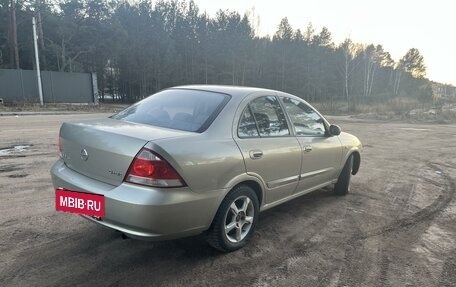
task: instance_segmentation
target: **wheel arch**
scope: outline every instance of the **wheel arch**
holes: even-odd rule
[[[229,195],[231,191],[237,188],[238,186],[243,185],[249,186],[255,193],[258,199],[260,210],[264,200],[265,196],[263,182],[262,184],[261,180],[253,176],[246,174],[244,174],[232,180],[228,185],[227,191],[219,201],[219,203],[215,213],[213,215],[209,226],[212,226],[214,219],[219,208],[225,198]]]
[[[265,194],[265,184],[261,177],[259,175],[255,174],[249,174],[245,173],[238,176],[237,176],[228,182],[225,186],[228,191],[224,195],[221,201],[220,200],[220,204],[226,196],[234,189],[240,185],[246,185],[253,189],[254,190],[259,202],[259,204],[260,208],[263,202],[264,202]]]
[[[257,223],[259,211],[260,211],[259,202],[262,197],[261,188],[260,184],[254,180],[244,180],[233,186],[224,196],[211,223],[210,227],[206,232],[206,240],[211,246],[223,252],[230,252],[243,247],[252,236],[253,232],[252,231]],[[232,227],[227,231],[227,214],[232,208],[233,203],[237,200],[241,198],[240,195],[250,197],[253,210],[251,214],[252,218],[247,222],[250,222],[250,226],[243,238],[241,237],[242,229],[245,223],[245,222],[240,225],[241,218],[240,211],[236,211],[235,214],[236,219],[232,218],[236,222],[230,222],[236,224],[236,226],[232,225]],[[236,239],[230,239],[228,232],[231,232],[233,228],[237,228],[236,235]],[[247,209],[243,212],[245,219],[247,215]],[[238,233],[240,234],[238,239]]]
[[[260,207],[263,202],[263,190],[260,184],[257,182],[253,180],[245,180],[235,185],[231,190],[232,190],[241,185],[246,185],[252,188],[256,195],[258,200],[259,205]]]
[[[349,155],[353,155],[353,160],[352,175],[355,175],[359,171],[361,159],[359,151],[355,150]]]

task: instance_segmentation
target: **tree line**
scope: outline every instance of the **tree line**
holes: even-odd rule
[[[354,43],[349,37],[341,43],[333,43],[331,32],[325,27],[316,32],[311,23],[303,30],[293,28],[287,18],[282,18],[273,36],[260,36],[255,33],[257,20],[252,12],[242,15],[234,11],[220,10],[211,18],[192,1],[146,1],[80,0],[0,0],[0,68],[34,69],[33,41],[31,20],[33,16],[37,17],[41,68],[45,70],[76,72],[97,72],[99,92],[102,98],[109,95],[120,101],[133,102],[167,87],[186,84],[219,84],[253,86],[276,89],[295,94],[307,100],[334,103],[344,101],[350,109],[361,103],[383,101],[399,96],[414,97],[424,101],[432,98],[431,82],[426,78],[426,69],[423,57],[417,49],[412,48],[396,63],[382,45]]]

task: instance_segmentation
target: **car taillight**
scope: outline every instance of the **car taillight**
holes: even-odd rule
[[[131,164],[129,169],[125,177],[124,181],[127,182],[149,186],[156,187],[181,187],[186,186],[186,184],[179,174],[174,169],[168,162],[150,150],[143,148],[136,156]]]

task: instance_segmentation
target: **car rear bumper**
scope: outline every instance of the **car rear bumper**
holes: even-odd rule
[[[202,193],[193,192],[189,187],[179,188],[152,188],[126,183],[116,186],[110,185],[90,178],[74,171],[67,167],[60,158],[52,167],[51,174],[54,188],[64,188],[69,190],[93,193],[104,195],[105,199],[105,217],[99,219],[88,216],[83,217],[97,223],[124,233],[130,237],[148,240],[158,240],[178,238],[198,234],[209,228],[213,218],[226,191],[218,190]]]

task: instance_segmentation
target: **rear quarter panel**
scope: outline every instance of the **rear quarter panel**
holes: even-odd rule
[[[193,191],[199,193],[230,188],[229,184],[233,178],[245,173],[245,168],[242,156],[237,146],[232,138],[213,138],[206,134],[198,134],[188,137],[176,139],[167,139],[150,142],[147,146],[151,149],[157,152],[173,165],[178,172]]]

